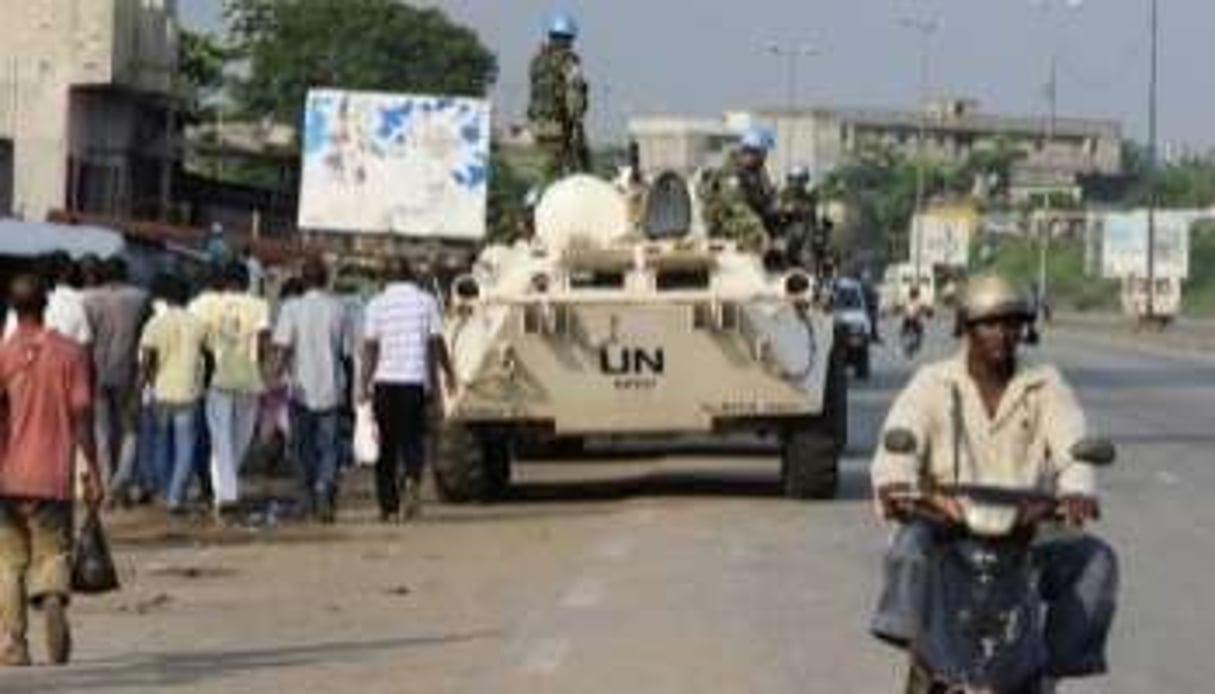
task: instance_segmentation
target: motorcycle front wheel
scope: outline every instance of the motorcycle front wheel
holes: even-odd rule
[[[906,694],[968,694],[969,690],[956,687],[951,687],[935,680],[931,672],[919,662],[913,662],[909,670],[907,685],[905,690]],[[1037,680],[1012,691],[1002,692],[998,694],[1055,694],[1056,690],[1052,682],[1041,680]]]

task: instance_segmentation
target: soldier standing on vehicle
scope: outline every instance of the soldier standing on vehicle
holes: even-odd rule
[[[549,157],[549,175],[554,178],[589,171],[591,167],[589,147],[587,143],[584,121],[588,108],[588,86],[583,73],[581,59],[573,47],[578,35],[578,27],[573,17],[559,13],[550,21],[546,41],[532,61],[530,71],[530,99],[528,117],[536,141]]]
[[[1118,577],[1116,556],[1106,542],[1078,531],[1100,516],[1094,467],[1071,458],[1071,447],[1085,436],[1085,416],[1073,392],[1059,372],[1049,365],[1024,365],[1016,353],[1033,321],[1033,309],[1025,296],[999,275],[971,279],[962,295],[958,311],[958,331],[965,344],[955,357],[922,368],[893,404],[883,431],[907,430],[920,442],[913,453],[895,453],[878,448],[871,471],[880,513],[888,520],[907,521],[903,501],[912,490],[930,494],[943,486],[976,484],[1043,493],[1057,499],[1071,532],[1034,546],[1041,572],[1041,598],[1047,606],[1046,639],[1048,647],[1046,677],[1081,677],[1106,671],[1105,643],[1114,616]],[[901,523],[886,557],[884,590],[871,629],[876,636],[897,646],[907,646],[926,622],[927,561],[942,536],[926,521]],[[957,523],[999,524],[1006,509],[976,506],[967,513],[957,500],[947,496],[941,500],[942,512]]]
[[[818,232],[818,202],[817,195],[810,185],[810,171],[804,166],[797,166],[792,169],[787,177],[786,184],[780,192],[777,207],[782,223],[781,236],[784,240],[787,257],[796,265],[806,265],[805,253]]]
[[[734,239],[744,249],[761,250],[779,230],[775,190],[766,171],[766,160],[773,143],[768,133],[754,127],[743,134],[738,148],[721,170],[707,173],[701,185],[700,197],[703,202],[703,215],[710,237]]]

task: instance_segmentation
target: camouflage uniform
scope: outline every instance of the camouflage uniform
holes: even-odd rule
[[[727,165],[720,170],[708,172],[700,184],[698,192],[702,202],[702,215],[710,237],[734,239],[741,247],[756,250],[764,247],[770,238],[779,231],[775,203],[775,190],[764,168],[750,169],[742,166],[738,157],[733,157]]]
[[[782,223],[781,236],[785,243],[787,256],[795,265],[807,265],[812,261],[808,257],[815,240],[820,232],[817,215],[818,200],[816,194],[808,189],[803,182],[791,182],[780,193],[777,205],[777,211]]]
[[[789,257],[797,264],[810,268],[818,275],[826,276],[832,266],[838,267],[839,260],[832,246],[830,220],[818,217],[818,195],[803,184],[791,182],[781,193],[778,209],[783,222],[786,226],[785,235]]]
[[[550,42],[546,44],[533,59],[530,70],[531,92],[528,115],[535,138],[549,158],[547,173],[553,178],[590,170],[590,156],[583,123],[588,106],[588,87],[582,71],[580,58],[571,48]]]

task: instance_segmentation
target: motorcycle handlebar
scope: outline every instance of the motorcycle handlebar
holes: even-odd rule
[[[915,518],[951,525],[966,525],[965,513],[960,502],[967,501],[999,506],[1016,507],[1018,511],[1016,526],[1020,528],[1032,527],[1045,522],[1055,522],[1065,520],[1061,500],[1039,492],[959,486],[926,493],[908,491],[890,495],[888,499],[895,517],[904,520]]]

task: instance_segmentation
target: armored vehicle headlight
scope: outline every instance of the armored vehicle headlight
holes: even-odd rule
[[[551,279],[548,274],[541,272],[533,275],[531,279],[531,286],[534,291],[542,294],[547,293],[551,285]]]

